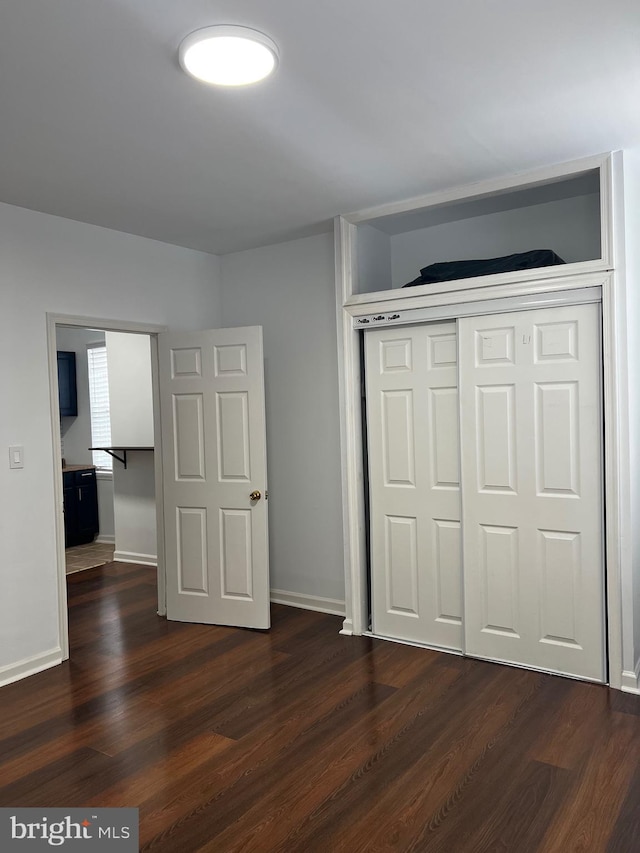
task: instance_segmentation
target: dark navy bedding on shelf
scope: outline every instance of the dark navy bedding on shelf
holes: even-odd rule
[[[538,249],[496,258],[444,262],[432,264],[421,269],[419,277],[403,286],[415,286],[421,284],[442,282],[520,270],[564,264],[566,262],[554,252],[547,249]]]

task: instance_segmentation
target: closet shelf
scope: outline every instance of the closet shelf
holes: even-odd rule
[[[127,452],[132,451],[154,451],[154,446],[112,446],[110,447],[90,447],[89,450],[97,450],[105,452],[122,463],[125,469],[127,468]],[[118,455],[120,453],[123,455]]]

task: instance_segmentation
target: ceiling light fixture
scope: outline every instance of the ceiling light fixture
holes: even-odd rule
[[[182,68],[191,75],[205,82],[223,86],[239,86],[251,84],[263,79],[275,70],[279,58],[277,46],[269,37],[258,31],[242,26],[219,25],[205,28],[192,33],[184,39],[179,48],[179,58]]]

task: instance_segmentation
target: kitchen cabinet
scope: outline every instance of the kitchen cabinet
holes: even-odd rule
[[[65,532],[65,547],[92,542],[99,529],[96,471],[93,467],[72,466],[63,470],[64,518]]]
[[[58,384],[59,406],[61,416],[77,416],[78,412],[77,407],[76,360],[75,351],[57,351]]]

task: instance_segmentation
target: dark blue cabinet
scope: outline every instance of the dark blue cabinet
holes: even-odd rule
[[[65,547],[92,542],[99,529],[96,471],[92,468],[63,472]]]
[[[69,351],[57,351],[58,384],[60,416],[77,416],[76,358],[75,352]]]

